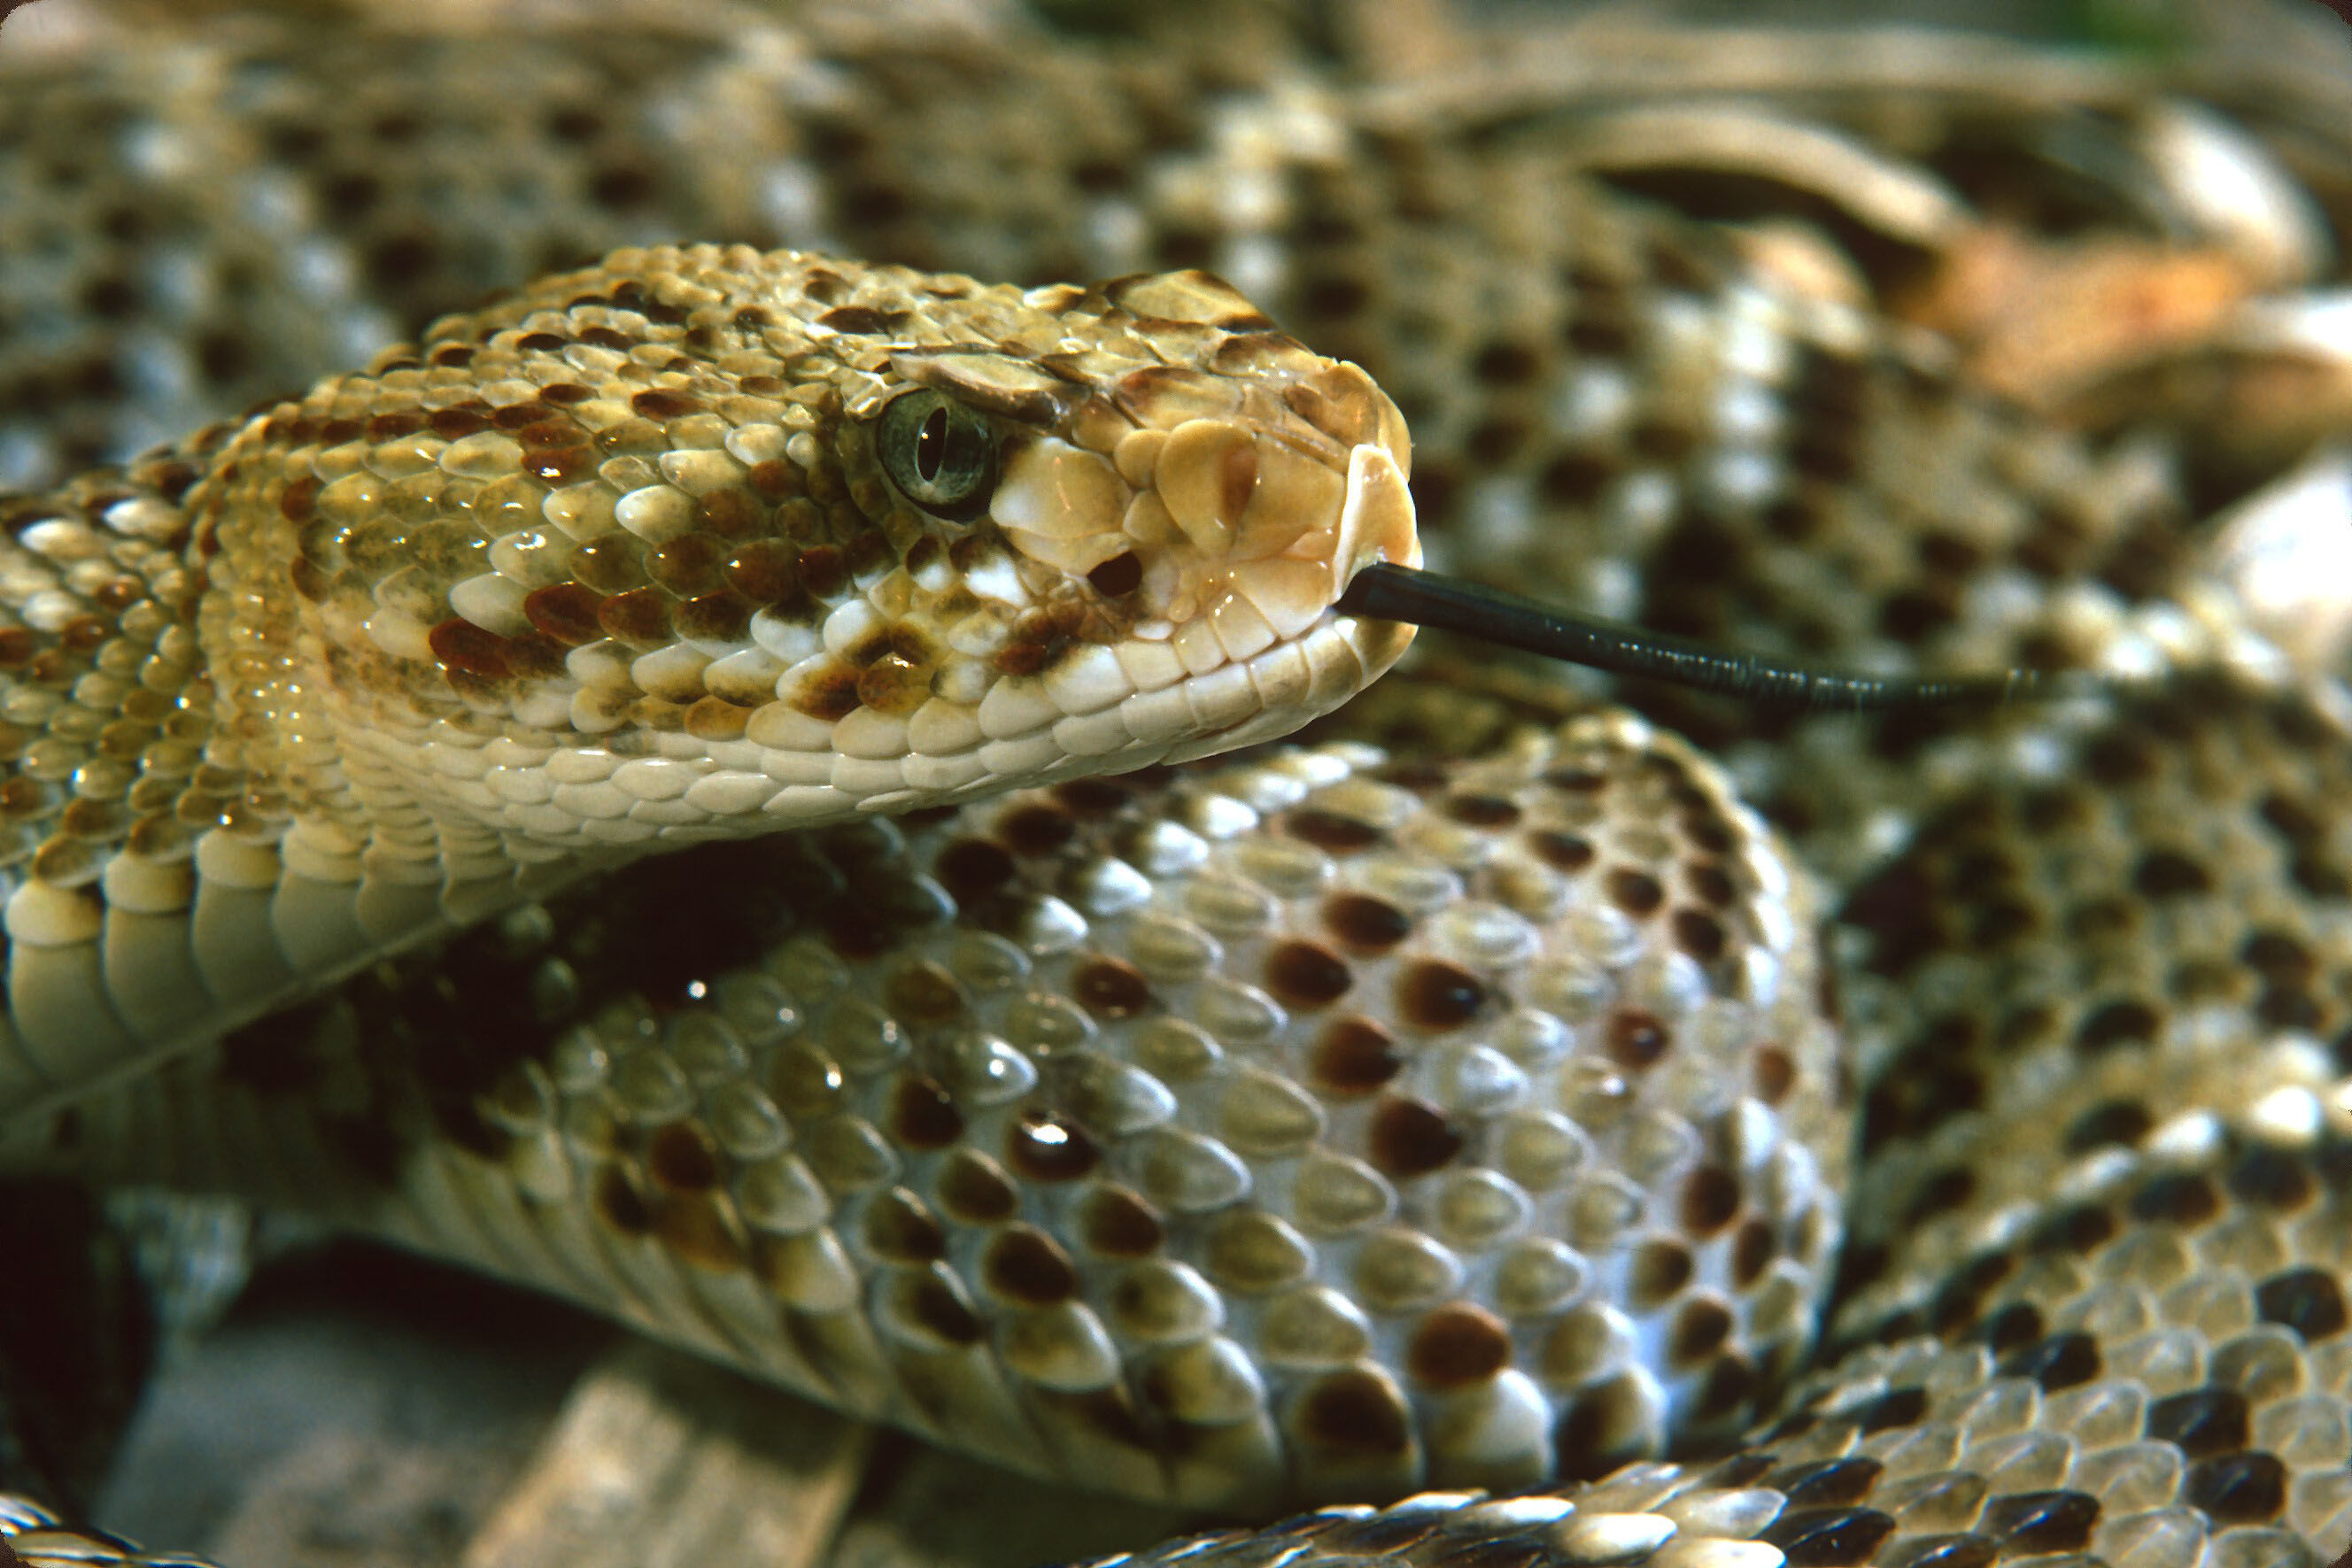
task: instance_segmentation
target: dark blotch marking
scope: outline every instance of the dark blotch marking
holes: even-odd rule
[[[2154,1126],[2154,1118],[2142,1103],[2134,1100],[2110,1100],[2095,1106],[2077,1116],[2065,1133],[2063,1145],[2067,1155],[2082,1155],[2105,1146],[2136,1147]]]
[[[1656,878],[1643,871],[1620,867],[1608,872],[1604,881],[1607,896],[1623,911],[1639,918],[1646,918],[1663,905],[1664,892]]]
[[[1611,1378],[1576,1396],[1553,1427],[1557,1470],[1563,1478],[1593,1479],[1646,1453],[1654,1435],[1648,1428],[1647,1400],[1642,1384],[1628,1372]]]
[[[1640,1009],[1623,1009],[1612,1013],[1604,1030],[1604,1049],[1613,1061],[1630,1071],[1645,1071],[1661,1060],[1671,1047],[1672,1036],[1665,1024],[1654,1014]]]
[[[1890,1515],[1874,1510],[1830,1508],[1824,1509],[1793,1509],[1781,1514],[1756,1538],[1782,1550],[1790,1568],[1842,1568],[1866,1563],[1895,1531],[1895,1521]]]
[[[1079,1213],[1079,1232],[1088,1249],[1099,1256],[1133,1259],[1150,1257],[1159,1250],[1164,1239],[1164,1227],[1156,1211],[1138,1195],[1124,1187],[1105,1186],[1091,1191],[1085,1199]]]
[[[941,1341],[950,1344],[963,1345],[976,1343],[984,1335],[985,1326],[944,1281],[928,1272],[916,1281],[905,1304],[910,1316]]]
[[[655,1224],[655,1213],[619,1166],[608,1163],[600,1167],[593,1187],[592,1203],[596,1214],[620,1234],[632,1237],[650,1235]]]
[[[1263,974],[1269,991],[1287,1006],[1304,1010],[1328,1006],[1344,996],[1353,985],[1353,974],[1346,961],[1319,944],[1292,939],[1276,946],[1266,956]]]
[[[2142,854],[2133,873],[2133,886],[2146,897],[2158,900],[2210,893],[2213,885],[2210,875],[2202,865],[2177,851],[2153,850]]]
[[[638,588],[607,597],[597,608],[597,621],[603,634],[633,646],[649,648],[660,646],[671,640],[667,596],[654,588]]]
[[[1645,1308],[1655,1307],[1672,1299],[1689,1284],[1695,1273],[1695,1260],[1689,1249],[1677,1239],[1647,1240],[1635,1249],[1631,1260],[1629,1286],[1633,1300]]]
[[[891,1096],[890,1129],[899,1142],[916,1150],[929,1151],[946,1147],[961,1137],[965,1124],[951,1097],[937,1081],[921,1074],[905,1074],[897,1081]]]
[[[1999,1495],[1986,1501],[1976,1530],[2000,1540],[2006,1554],[2021,1556],[2038,1553],[2081,1550],[2086,1546],[2101,1512],[2095,1497],[2066,1490]]]
[[[1018,877],[1018,865],[1010,852],[992,841],[974,837],[955,840],[941,850],[932,867],[935,875],[960,904],[970,904],[982,900],[1011,884]]]
[[[914,1194],[904,1188],[895,1188],[879,1195],[866,1209],[862,1224],[867,1246],[879,1257],[890,1262],[914,1264],[940,1261],[947,1256],[947,1239],[944,1228]]]
[[[1848,1506],[1865,1497],[1885,1469],[1881,1462],[1865,1456],[1794,1464],[1768,1474],[1760,1484],[1784,1493],[1789,1508],[1818,1508]]]
[[[836,599],[845,591],[850,582],[849,570],[841,550],[835,547],[820,545],[803,550],[794,562],[798,580],[810,594],[827,600]]]
[[[1407,1350],[1407,1364],[1412,1377],[1426,1386],[1446,1391],[1487,1384],[1510,1364],[1512,1348],[1509,1335],[1500,1319],[1475,1305],[1456,1301],[1432,1312],[1416,1327]]]
[[[1759,1280],[1777,1254],[1778,1249],[1771,1227],[1761,1218],[1751,1218],[1740,1227],[1734,1239],[1732,1256],[1732,1271],[1734,1284],[1744,1290]]]
[[[717,1150],[708,1134],[689,1124],[678,1123],[661,1127],[651,1138],[646,1154],[646,1169],[659,1186],[672,1192],[703,1192],[716,1186],[721,1173]]]
[[[1734,1327],[1734,1318],[1726,1304],[1712,1297],[1700,1297],[1686,1302],[1676,1311],[1668,1338],[1667,1351],[1671,1364],[1679,1369],[1689,1370],[1717,1354],[1727,1343]]]
[[[552,486],[560,487],[583,481],[594,470],[598,460],[593,449],[582,445],[531,450],[526,453],[523,466],[525,471]]]
[[[1336,853],[1347,854],[1382,843],[1388,838],[1384,831],[1362,820],[1311,808],[1286,812],[1282,826],[1290,835]]]
[[[1738,1175],[1722,1166],[1709,1164],[1698,1166],[1685,1178],[1680,1194],[1679,1211],[1684,1230],[1697,1239],[1706,1239],[1719,1231],[1738,1215],[1743,1198]]]
[[[1671,925],[1677,946],[1693,958],[1703,964],[1715,962],[1722,956],[1727,946],[1727,935],[1720,921],[1705,911],[1686,907],[1675,909],[1671,917]]]
[[[1685,881],[1694,894],[1703,902],[1717,908],[1724,908],[1732,904],[1737,896],[1737,888],[1730,875],[1718,862],[1706,861],[1689,863],[1685,871]]]
[[[1535,350],[1523,342],[1497,339],[1486,344],[1475,354],[1472,362],[1472,373],[1479,380],[1492,385],[1519,385],[1532,380],[1542,363]]]
[[[1045,804],[1028,805],[1008,812],[997,821],[997,831],[1016,855],[1043,856],[1063,848],[1076,836],[1078,825],[1070,813]]]
[[[2297,1211],[2311,1202],[2317,1190],[2312,1173],[2301,1160],[2284,1151],[2256,1145],[2241,1157],[2231,1171],[2226,1181],[2231,1193],[2249,1204],[2282,1212]]]
[[[2221,1197],[2209,1177],[2201,1173],[2192,1172],[2157,1176],[2135,1194],[2128,1207],[2131,1217],[2143,1221],[2165,1221],[2187,1228],[2199,1227],[2215,1218],[2221,1207]]]
[[[437,663],[446,670],[490,680],[501,679],[509,674],[508,640],[462,619],[451,618],[434,627],[427,636],[428,644]]]
[[[2289,933],[2273,929],[2261,929],[2250,935],[2241,947],[2240,960],[2275,983],[2307,983],[2316,972],[2316,963],[2307,947]]]
[[[2082,1205],[2064,1207],[2041,1223],[2032,1233],[2027,1246],[2036,1252],[2087,1255],[2115,1238],[2119,1225],[2115,1214],[2103,1205]]]
[[[1104,778],[1083,778],[1066,781],[1053,788],[1055,800],[1078,817],[1096,820],[1115,816],[1136,801],[1136,790],[1121,780]]]
[[[1411,1178],[1442,1167],[1460,1154],[1465,1139],[1441,1110],[1419,1099],[1393,1094],[1383,1097],[1376,1109],[1370,1130],[1369,1149],[1372,1164],[1391,1177]]]
[[[1445,815],[1466,825],[1484,828],[1506,828],[1515,825],[1522,816],[1521,808],[1507,797],[1480,793],[1459,793],[1447,796],[1438,805]]]
[[[1006,1158],[1015,1172],[1037,1182],[1056,1183],[1076,1180],[1087,1175],[1100,1163],[1100,1151],[1081,1128],[1050,1111],[1028,1109],[1006,1131]]]
[[[823,722],[836,722],[860,707],[859,672],[848,666],[835,666],[803,677],[790,703],[797,711]]]
[[[1408,1022],[1428,1030],[1448,1030],[1461,1027],[1477,1015],[1490,995],[1487,986],[1470,971],[1445,960],[1423,959],[1413,962],[1396,981],[1398,1010]]]
[[[2090,1055],[2126,1043],[2145,1044],[2154,1040],[2160,1021],[2153,1008],[2137,1000],[2126,999],[2105,1004],[2089,1014],[2077,1028],[2074,1043],[2078,1049]]]
[[[936,1179],[935,1193],[941,1207],[953,1218],[965,1223],[979,1225],[996,1224],[1012,1218],[1018,1209],[1019,1192],[994,1162],[972,1150],[956,1150],[946,1156]]]
[[[1318,1449],[1372,1457],[1390,1456],[1407,1449],[1411,1437],[1406,1412],[1387,1382],[1367,1370],[1350,1369],[1330,1374],[1318,1380],[1303,1396],[1297,1425],[1302,1439]]]
[[[597,640],[604,634],[598,617],[604,597],[576,582],[562,582],[537,589],[524,598],[523,612],[541,634],[564,646],[579,646]]]
[[[1582,837],[1554,830],[1542,830],[1530,832],[1528,836],[1530,845],[1540,859],[1554,868],[1570,873],[1580,872],[1590,866],[1595,858],[1594,847]]]
[[[722,578],[730,587],[753,603],[765,606],[788,607],[803,599],[791,550],[779,541],[763,539],[749,542],[728,558],[720,569]]]
[[[1892,1428],[1915,1425],[1926,1413],[1928,1402],[1926,1389],[1916,1385],[1907,1385],[1893,1390],[1845,1414],[1865,1435]]]
[[[2340,1333],[2347,1324],[2347,1308],[2342,1288],[2329,1271],[2305,1266],[2271,1276],[2258,1285],[2254,1293],[2260,1317],[2290,1329],[2309,1344]]]
[[[2184,1500],[2203,1511],[2221,1525],[2260,1523],[2275,1519],[2285,1506],[2287,1472],[2279,1458],[2265,1451],[2251,1451],[2202,1460],[2191,1467],[2181,1488]]]
[[[845,334],[871,335],[882,333],[890,328],[891,315],[869,307],[855,306],[835,306],[816,318],[818,324]]]
[[[1033,1307],[1043,1307],[1067,1301],[1076,1294],[1079,1282],[1076,1270],[1064,1250],[1045,1233],[1029,1225],[1015,1225],[1005,1229],[991,1240],[981,1260],[982,1279],[989,1290],[1001,1298]]]
[[[290,522],[299,523],[307,521],[314,515],[316,498],[322,486],[320,481],[313,475],[305,475],[289,482],[281,494],[279,507],[281,516]]]
[[[2098,1376],[2103,1366],[2096,1338],[2086,1333],[2072,1332],[2048,1336],[2009,1354],[1997,1365],[2000,1375],[2033,1378],[2045,1391],[2055,1391],[2086,1383]]]
[[[1391,1081],[1405,1064],[1391,1035],[1371,1019],[1350,1014],[1329,1022],[1318,1035],[1309,1059],[1309,1077],[1319,1091],[1337,1097],[1353,1097],[1371,1092]]]
[[[436,435],[453,442],[491,428],[488,413],[462,404],[438,410],[430,415],[428,421],[429,427]]]
[[[2231,1387],[2211,1385],[2153,1401],[2147,1408],[2143,1427],[2147,1437],[2174,1444],[2192,1459],[2242,1451],[2250,1440],[2250,1410],[2245,1396]]]
[[[1092,1016],[1110,1022],[1136,1017],[1151,1005],[1154,998],[1148,982],[1139,971],[1123,960],[1108,956],[1097,956],[1078,967],[1071,978],[1071,993]]]
[[[1403,910],[1384,900],[1360,894],[1339,894],[1327,898],[1322,908],[1324,925],[1342,946],[1355,951],[1372,954],[1384,953],[1404,940],[1412,932],[1412,919]]]
[[[738,642],[747,635],[749,621],[757,606],[728,591],[699,594],[676,606],[672,612],[673,626],[680,636],[706,642]]]

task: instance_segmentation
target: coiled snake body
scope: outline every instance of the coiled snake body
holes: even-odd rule
[[[676,192],[621,180],[618,148],[697,148],[731,105],[732,174],[688,202],[719,231],[1029,275],[1089,260],[1113,285],[1028,287],[744,246],[635,247],[432,327],[415,346],[132,463],[3,501],[10,873],[5,1138],[14,1164],[255,1190],[564,1292],[814,1394],[1037,1472],[1230,1511],[1353,1503],[1161,1553],[1252,1563],[1391,1555],[1446,1563],[2320,1564],[2352,1539],[2352,1318],[2344,1293],[2352,1128],[2332,1047],[2350,1012],[2345,706],[2326,669],[2271,652],[2261,611],[2213,571],[2158,447],[2078,441],[1992,397],[1795,258],[1606,193],[1540,135],[1412,134],[1294,76],[1198,109],[1182,69],[1045,39],[923,48],[727,18],[655,25],[631,58],[555,26],[485,62],[463,37],[201,43],[111,91],[179,84],[154,167],[257,137],[223,166],[302,175],[170,183],[182,207],[355,207],[354,259],[396,290],[458,260],[437,230],[365,237],[491,120],[585,147],[624,228]],[[1658,698],[1740,778],[1660,727],[1523,672],[1423,664],[1293,745],[1218,766],[1163,767],[1304,726],[1398,659],[1406,633],[1330,608],[1356,566],[1416,557],[1403,421],[1370,376],[1287,337],[1190,259],[1241,275],[1319,347],[1361,358],[1414,415],[1432,551],[1689,631],[1927,666],[2039,662],[2188,672],[2162,694],[1949,727],[1798,724]],[[448,122],[325,103],[303,60],[357,50],[382,90],[454,73]],[[516,246],[545,190],[499,192],[475,252]],[[3,1527],[32,1563],[82,1551],[28,1511]],[[108,88],[38,77],[19,104],[106,103]],[[406,149],[343,185],[351,127]],[[129,274],[110,319],[127,341],[159,298]],[[132,249],[215,220],[158,203]],[[981,175],[953,126],[1000,114]]]

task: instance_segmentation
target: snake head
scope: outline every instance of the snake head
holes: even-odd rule
[[[300,817],[386,820],[385,806],[419,805],[437,841],[624,843],[721,836],[943,803],[1010,787],[1190,758],[1282,735],[1345,700],[1397,659],[1412,629],[1341,613],[1333,603],[1364,563],[1418,561],[1402,419],[1362,371],[1303,349],[1221,281],[1197,272],[1026,289],[802,255],[700,246],[628,252],[434,328],[424,340],[254,420],[206,489],[196,549],[211,584],[200,632],[247,680],[223,693],[242,767],[269,776]]]
[[[1192,272],[1120,279],[1092,289],[1035,289],[1027,298],[1063,327],[1060,345],[1042,352],[894,352],[890,369],[907,386],[890,391],[877,430],[887,470],[902,462],[910,404],[936,436],[961,418],[991,458],[964,471],[987,476],[984,525],[950,546],[982,604],[950,637],[952,646],[989,656],[994,678],[974,712],[984,736],[1011,740],[1047,721],[1071,754],[1101,759],[1140,751],[1176,760],[1282,735],[1348,697],[1402,653],[1412,629],[1340,615],[1332,604],[1358,569],[1374,559],[1417,563],[1420,554],[1408,491],[1409,439],[1394,405],[1358,367],[1318,356],[1289,339],[1218,278]],[[920,471],[900,488],[921,493]]]

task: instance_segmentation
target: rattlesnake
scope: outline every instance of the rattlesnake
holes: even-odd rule
[[[1726,642],[1954,668],[2035,661],[2184,674],[2165,693],[1943,728],[1806,725],[1661,695],[1651,705],[1731,762],[1518,669],[1421,668],[1331,720],[1303,747],[1115,781],[1068,757],[1271,738],[1386,666],[1402,637],[1325,610],[1361,558],[1405,555],[1402,428],[1370,380],[1298,347],[1204,274],[1160,272],[1087,293],[723,247],[634,249],[442,325],[352,379],[8,507],[17,889],[9,905],[16,1158],[257,1187],[589,1299],[704,1350],[1030,1469],[1232,1511],[1447,1489],[1171,1552],[1576,1563],[2316,1563],[2352,1536],[2341,1103],[2343,700],[2204,554],[2161,443],[2078,441],[1980,390],[1936,341],[1874,321],[1824,246],[1697,225],[1592,184],[1539,123],[1409,128],[1297,70],[951,33],[952,48],[718,14],[654,22],[628,46],[547,25],[485,56],[443,37],[226,38],[19,95],[25,169],[111,124],[180,205],[137,204],[80,165],[92,225],[141,256],[181,237],[333,295],[359,265],[396,290],[565,243],[546,183],[490,191],[480,228],[425,222],[444,161],[492,123],[631,222],[674,198],[718,225],[1018,277],[1212,262],[1322,350],[1362,360],[1408,412],[1433,554]],[[1266,665],[1186,705],[1187,730],[1097,722],[1175,685],[1199,613],[1235,602],[1196,674]],[[705,836],[757,811],[851,825],[609,870],[635,838]],[[1737,1437],[1779,1409],[1743,1451],[1492,1503],[1469,1496]],[[178,297],[128,271],[82,302],[124,350]],[[341,204],[353,249],[259,248],[206,204],[302,227]],[[429,941],[272,1028],[206,1038],[401,941]],[[734,155],[681,196],[645,161],[726,133]],[[1800,1375],[1842,1240],[1846,1279],[1824,1372]],[[418,727],[372,752],[325,682]],[[27,476],[90,439],[69,407],[56,445],[16,447]],[[1857,1102],[1868,1201],[1838,1210]],[[343,527],[407,504],[411,532],[383,547]],[[950,798],[1038,773],[1065,782],[968,805]],[[185,181],[206,157],[257,178]],[[268,292],[225,260],[214,287]],[[337,79],[384,96],[330,109]]]

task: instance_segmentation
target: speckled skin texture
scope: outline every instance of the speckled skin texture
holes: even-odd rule
[[[373,281],[247,354],[439,305],[505,254],[553,261],[675,212],[711,236],[811,241],[1024,280],[1213,264],[1317,350],[1360,359],[1413,423],[1415,493],[1434,558],[1678,631],[1895,667],[2238,665],[2154,696],[1948,725],[1798,722],[1667,695],[1643,700],[1729,762],[1513,667],[1431,664],[1321,726],[1309,747],[653,862],[493,922],[40,1125],[18,1155],[111,1176],[156,1176],[154,1118],[183,1117],[206,1183],[268,1193],[576,1295],[786,1382],[1051,1473],[1081,1453],[1131,1491],[1255,1509],[1285,1496],[1362,1501],[1141,1559],[1928,1568],[2030,1559],[2081,1568],[2320,1568],[2352,1541],[2345,1239],[2343,694],[2266,652],[2201,551],[2200,452],[2150,424],[2093,444],[1980,389],[1937,341],[1875,319],[1902,266],[1848,235],[1843,284],[1745,230],[1700,225],[1588,181],[1568,136],[1405,120],[1281,54],[965,38],[952,57],[832,23],[750,30],[685,20],[633,51],[544,28],[499,53],[415,34],[372,48],[366,94],[328,90],[353,40],[260,43],[268,68],[194,80],[169,124],[276,193],[288,225],[360,235],[310,267]],[[93,374],[18,461],[29,475],[92,446],[100,409],[140,405]],[[533,150],[534,184],[425,202],[481,133]],[[676,106],[782,84],[714,164]],[[138,284],[64,312],[96,344],[159,307]],[[1374,1511],[1413,1488],[1519,1488],[1555,1471],[1572,1484],[1489,1503],[1452,1490]],[[609,896],[627,904],[725,941],[647,940]],[[93,209],[91,229],[135,263],[150,235]],[[146,102],[129,75],[42,91]],[[446,115],[410,114],[433,72],[457,77]],[[170,487],[173,461],[89,486]],[[206,234],[202,213],[137,202],[152,221]],[[1836,1304],[1809,1346],[1843,1231]],[[186,183],[189,208],[239,186]]]
[[[1076,782],[897,831],[871,823],[765,848],[736,867],[764,890],[723,954],[640,949],[581,899],[468,942],[429,967],[517,1001],[487,1030],[373,988],[77,1119],[73,1140],[130,1158],[146,1093],[208,1095],[226,1075],[239,1103],[219,1113],[279,1128],[295,1169],[335,1176],[362,1223],[628,1311],[649,1326],[808,1389],[1045,1473],[1079,1471],[1138,1494],[1238,1509],[1428,1483],[1515,1485],[1655,1449],[1670,1428],[1736,1430],[1759,1391],[1802,1357],[1837,1228],[1836,1039],[1819,1018],[1809,895],[1704,763],[1634,720],[1595,716],[1472,766],[1397,768],[1363,747],[1331,746],[1192,779]],[[634,905],[664,906],[698,875],[692,860],[623,874]]]

